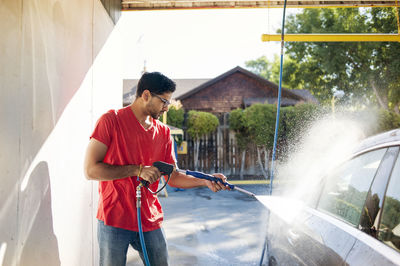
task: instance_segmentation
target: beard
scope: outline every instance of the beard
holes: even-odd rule
[[[154,119],[159,119],[160,117],[164,112],[150,112],[150,116]]]
[[[159,108],[151,103],[150,103],[147,108],[148,110],[148,114],[154,119],[159,119],[159,118],[164,112],[165,111],[159,110]]]

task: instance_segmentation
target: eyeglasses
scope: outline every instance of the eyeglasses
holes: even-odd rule
[[[152,95],[156,97],[162,101],[163,102],[163,106],[166,107],[169,105],[170,105],[170,101],[168,101],[168,100],[161,97],[156,94],[155,94],[151,92],[150,91],[151,95]]]

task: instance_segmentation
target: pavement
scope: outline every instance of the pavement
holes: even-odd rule
[[[159,198],[164,211],[164,222],[163,227],[166,234],[171,266],[202,265],[206,266],[219,265],[259,265],[265,238],[267,219],[267,211],[263,205],[254,198],[237,191],[222,191],[215,193],[206,188],[187,189],[183,191],[175,191],[172,187],[167,187],[168,197],[160,195]],[[266,195],[268,191],[268,185],[240,185],[241,188],[248,190],[257,195]],[[143,265],[138,253],[130,247],[128,253],[127,266]]]

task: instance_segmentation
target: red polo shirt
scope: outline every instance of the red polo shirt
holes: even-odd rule
[[[175,159],[172,140],[169,128],[154,118],[152,124],[148,129],[144,129],[129,106],[116,111],[111,110],[102,116],[98,121],[91,137],[105,144],[108,148],[106,155],[102,162],[113,165],[127,165],[131,164],[138,165],[150,166],[156,161],[163,161],[168,163],[175,164]],[[138,231],[138,227],[136,211],[136,188],[138,184],[137,177],[134,176],[110,181],[99,181],[99,200],[97,218],[103,221],[107,225],[134,231]],[[141,217],[143,231],[151,231],[160,228],[163,220],[163,212],[158,198],[143,187],[142,190]],[[158,187],[158,181],[148,186],[152,191],[156,191]]]

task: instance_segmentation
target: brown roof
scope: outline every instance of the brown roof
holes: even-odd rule
[[[264,103],[272,104],[276,104],[278,100],[278,98],[274,97],[267,97],[265,98],[245,98],[243,99],[243,103],[245,108],[257,103],[266,104]],[[292,106],[297,104],[298,102],[296,100],[284,97],[282,97],[281,100],[281,106]]]
[[[290,91],[300,96],[308,101],[315,103],[318,103],[318,100],[313,96],[309,90],[303,89],[294,89]]]
[[[173,99],[182,100],[187,98],[199,91],[205,88],[210,86],[215,83],[236,72],[240,72],[267,85],[269,87],[276,89],[279,87],[276,83],[274,83],[239,66],[238,66],[220,75],[213,79],[172,79],[176,84],[176,90],[173,95]],[[133,100],[135,96],[137,84],[140,79],[123,79],[123,97],[124,105],[130,104]],[[295,99],[302,101],[318,103],[317,99],[307,90],[291,90],[283,87],[281,90],[288,94],[285,96],[291,96]],[[281,103],[284,105],[290,105],[291,103],[285,101]],[[268,101],[270,103],[274,101],[273,99],[268,99]],[[262,102],[259,98],[256,102]],[[267,99],[263,99],[264,103]],[[250,99],[249,102],[253,102]]]
[[[231,75],[236,72],[240,72],[267,85],[267,86],[271,88],[278,89],[279,86],[275,83],[271,82],[266,79],[247,70],[239,66],[236,67],[226,72],[215,78],[208,81],[189,91],[176,98],[178,100],[182,100],[187,98],[201,90],[212,85],[213,84],[218,82],[226,77]],[[291,96],[295,99],[307,101],[307,99],[302,95],[292,92],[295,90],[290,90],[282,87],[282,91],[286,91],[284,92],[287,93],[287,96]]]

